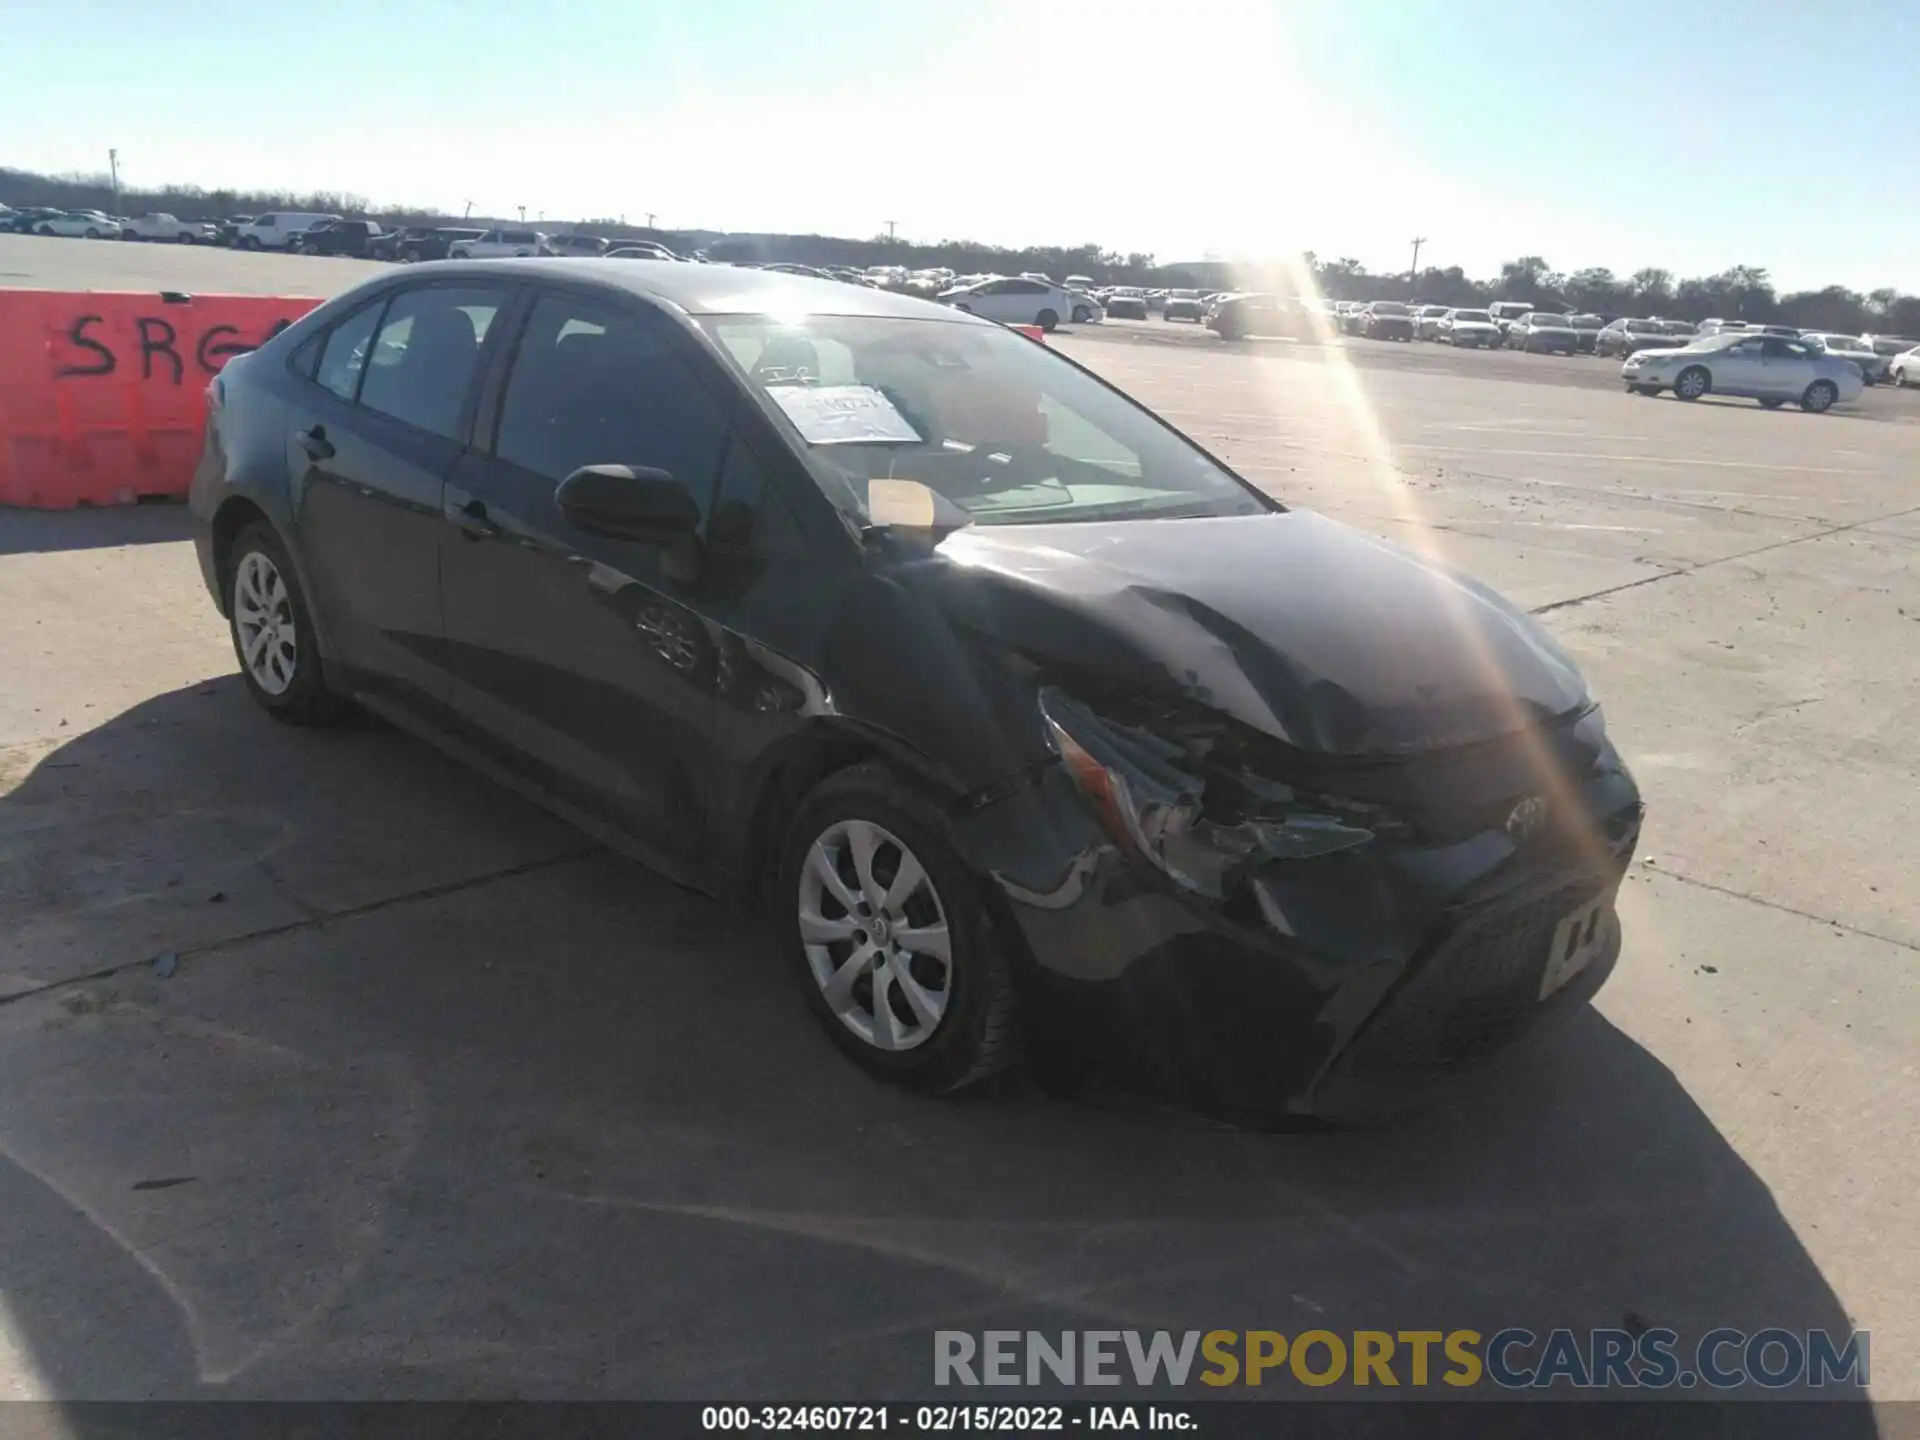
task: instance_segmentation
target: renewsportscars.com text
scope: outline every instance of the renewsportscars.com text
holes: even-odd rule
[[[1242,1331],[937,1331],[934,1335],[934,1379],[937,1386],[1185,1386],[1195,1382],[1211,1387],[1282,1385],[1470,1388],[1490,1384],[1509,1389],[1605,1389],[1847,1387],[1863,1391],[1869,1383],[1869,1332],[1715,1329],[1686,1345],[1673,1329],[1530,1330],[1510,1327],[1487,1335],[1471,1330]]]

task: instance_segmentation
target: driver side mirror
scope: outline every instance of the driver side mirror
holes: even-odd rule
[[[697,530],[702,517],[696,499],[667,471],[649,467],[602,464],[583,467],[568,475],[556,488],[555,501],[570,523],[587,532],[611,538],[665,544]]]

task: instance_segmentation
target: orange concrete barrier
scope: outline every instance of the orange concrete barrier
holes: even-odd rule
[[[1044,344],[1046,332],[1039,325],[1027,324],[1013,324],[1008,327],[1034,340]]]
[[[201,452],[208,380],[234,355],[249,352],[322,302],[309,298],[0,290],[0,504],[49,509],[132,503],[147,497],[184,498]]]

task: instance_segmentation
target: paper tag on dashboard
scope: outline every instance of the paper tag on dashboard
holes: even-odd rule
[[[919,443],[922,438],[881,391],[868,386],[854,385],[825,386],[773,385],[766,391],[779,405],[810,445],[857,443]]]

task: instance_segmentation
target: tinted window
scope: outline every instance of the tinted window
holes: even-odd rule
[[[706,508],[728,430],[723,411],[687,363],[670,350],[664,326],[585,298],[551,295],[537,301],[521,339],[503,397],[495,447],[498,456],[556,482],[582,466],[609,463],[653,467],[669,471]]]
[[[272,215],[266,215],[259,218],[252,223],[257,227],[273,227],[276,223],[276,218]]]
[[[353,400],[372,345],[373,333],[382,308],[379,302],[362,309],[335,326],[328,334],[315,378],[323,386],[344,400]]]
[[[401,292],[389,304],[358,399],[367,407],[450,439],[463,439],[459,424],[465,395],[478,366],[482,340],[504,301],[504,292],[491,288],[430,286]]]
[[[765,555],[796,552],[803,547],[797,524],[777,487],[768,481],[755,453],[735,435],[728,449],[708,527],[708,541],[713,546]]]

